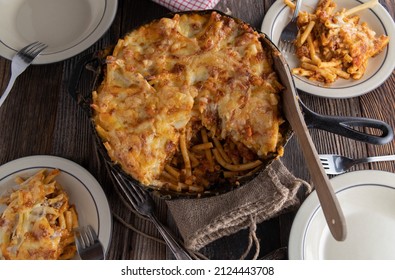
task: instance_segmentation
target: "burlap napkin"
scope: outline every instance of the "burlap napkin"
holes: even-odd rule
[[[219,238],[233,234],[243,229],[250,227],[255,228],[256,224],[274,217],[290,209],[294,209],[301,204],[296,193],[303,185],[307,187],[306,191],[310,192],[311,188],[307,183],[294,177],[282,163],[280,160],[275,160],[268,168],[253,180],[247,184],[233,191],[218,196],[199,199],[180,199],[167,201],[167,204],[182,237],[186,248],[192,251],[197,251]]]
[[[151,0],[168,8],[169,9],[174,12],[192,10],[202,10],[211,9],[215,7],[215,5],[220,1],[218,0]]]

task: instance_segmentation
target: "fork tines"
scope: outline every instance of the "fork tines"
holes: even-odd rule
[[[41,42],[35,41],[37,42],[31,43],[33,44],[28,45],[21,49],[19,53],[23,59],[27,62],[33,59],[45,49],[48,47],[47,45]]]
[[[330,168],[330,164],[331,164],[328,160],[327,158],[323,157],[320,156],[320,160],[322,165],[325,170],[329,169]]]
[[[284,52],[289,52],[291,53],[295,52],[295,46],[293,42],[291,41],[280,41],[279,45],[279,49]]]
[[[97,239],[97,237],[93,229],[90,225],[87,226],[79,230],[76,230],[77,234],[76,243],[77,243],[77,247],[80,247],[85,248],[90,246],[93,245],[95,239]]]
[[[35,42],[28,45],[23,48],[13,56],[11,66],[11,77],[8,83],[7,87],[3,93],[0,98],[0,108],[11,91],[17,77],[25,71],[26,69],[33,61],[46,47],[48,46],[40,42]]]
[[[104,251],[102,245],[99,240],[94,230],[91,225],[81,227],[74,229],[75,243],[76,243],[77,251],[83,260],[104,260]]]

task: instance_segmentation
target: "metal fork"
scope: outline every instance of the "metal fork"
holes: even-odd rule
[[[294,41],[297,36],[298,31],[297,20],[302,0],[296,0],[295,4],[295,8],[292,17],[290,21],[285,27],[282,32],[280,36],[279,47],[281,51],[290,52],[294,52]]]
[[[12,60],[11,67],[11,77],[7,87],[2,95],[0,99],[0,108],[11,90],[16,79],[33,61],[43,50],[48,46],[40,42],[35,42],[26,46],[16,53]]]
[[[323,154],[319,156],[320,160],[326,173],[333,175],[341,174],[345,172],[353,166],[357,164],[368,163],[370,162],[389,161],[395,160],[395,155],[379,156],[361,158],[357,159],[353,159],[348,157],[331,154]]]
[[[177,242],[175,238],[171,233],[158,219],[154,213],[154,202],[152,198],[149,193],[138,186],[136,186],[121,175],[116,172],[111,171],[113,176],[118,183],[119,188],[120,188],[134,208],[142,215],[148,218],[152,221],[159,231],[170,249],[173,253],[176,259],[181,260],[190,260],[192,259],[183,247]]]
[[[104,260],[105,256],[103,247],[98,238],[92,226],[88,225],[89,226],[79,227],[74,229],[74,233],[77,250],[79,255],[82,260]]]

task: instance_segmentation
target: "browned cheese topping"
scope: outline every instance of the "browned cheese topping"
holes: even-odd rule
[[[41,260],[72,259],[76,253],[76,248],[73,229],[78,226],[78,216],[74,205],[70,205],[68,194],[64,191],[62,187],[54,178],[61,173],[57,169],[50,171],[43,169],[27,179],[17,177],[18,188],[14,190],[4,194],[0,198],[0,205],[5,204],[6,208],[0,215],[0,260],[4,259],[9,260]]]
[[[236,154],[240,159],[228,163],[234,165],[265,158],[272,154],[282,154],[282,148],[278,144],[282,138],[278,128],[283,121],[279,107],[281,85],[273,69],[270,52],[262,47],[259,34],[247,25],[225,16],[213,12],[206,14],[192,14],[176,15],[172,18],[163,18],[141,27],[119,40],[112,54],[108,56],[104,81],[97,91],[93,92],[94,121],[110,157],[128,173],[145,185],[161,187],[178,184],[178,191],[185,185],[208,185],[205,179],[209,177],[210,162],[214,159],[214,174],[218,169],[214,149],[219,150],[214,144],[214,139],[229,155]],[[193,167],[196,158],[201,166],[194,171],[187,171]],[[198,143],[207,145],[199,148],[192,147]],[[206,151],[213,155],[211,161]]]

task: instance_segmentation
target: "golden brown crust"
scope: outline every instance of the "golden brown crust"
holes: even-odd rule
[[[24,181],[22,178],[18,178],[19,188],[10,193],[0,197],[0,203],[5,203],[7,207],[1,215],[0,220],[0,259],[22,259],[26,260],[35,259],[47,260],[62,259],[70,259],[76,254],[76,247],[74,243],[73,227],[78,226],[78,219],[74,206],[70,205],[68,195],[54,179],[59,174],[60,170],[54,170],[46,174],[46,170],[41,170],[33,176]],[[66,218],[69,214],[70,219]]]

